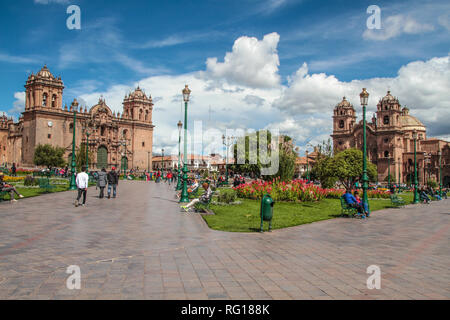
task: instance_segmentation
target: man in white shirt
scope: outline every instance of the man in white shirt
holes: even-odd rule
[[[78,173],[76,177],[76,183],[78,190],[78,196],[75,202],[75,206],[78,207],[81,196],[83,196],[83,201],[81,205],[84,206],[86,202],[87,188],[88,188],[89,178],[88,174],[86,172],[85,173],[86,169],[83,165],[82,170],[82,172]]]

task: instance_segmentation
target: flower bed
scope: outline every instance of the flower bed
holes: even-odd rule
[[[12,183],[22,181],[26,178],[22,176],[23,177],[18,177],[4,176],[3,181],[6,182],[10,182]]]
[[[274,201],[299,201],[303,202],[308,201],[319,201],[326,196],[326,190],[314,185],[313,183],[309,183],[305,180],[293,180],[289,182],[285,182],[275,179],[273,181],[265,182],[254,181],[250,183],[240,185],[234,188],[239,198],[256,199],[261,199],[266,194],[270,194]]]
[[[251,199],[258,200],[262,198],[264,194],[270,194],[274,201],[287,201],[291,202],[295,201],[299,201],[303,202],[308,201],[319,201],[325,198],[338,199],[345,193],[345,189],[323,189],[305,180],[293,180],[289,182],[283,182],[277,179],[267,182],[254,181],[250,183],[240,185],[233,188],[236,192],[239,198]],[[390,194],[389,191],[377,190],[367,190],[368,198],[389,198]],[[362,196],[362,190],[358,190],[361,196]]]

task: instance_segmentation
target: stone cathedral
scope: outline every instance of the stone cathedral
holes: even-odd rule
[[[152,119],[153,104],[151,96],[147,96],[139,87],[133,92],[124,96],[122,114],[113,112],[104,99],[100,98],[97,104],[88,109],[80,107],[76,99],[71,103],[70,107],[63,106],[63,95],[64,85],[60,77],[55,77],[45,65],[37,74],[31,74],[26,81],[25,109],[17,122],[4,116],[0,118],[0,163],[17,164],[21,167],[34,167],[33,161],[35,147],[40,144],[48,144],[65,148],[66,152],[65,157],[70,165],[72,155],[73,125],[74,113],[76,112],[76,150],[88,140],[88,148],[93,155],[90,166],[91,169],[111,168],[112,166],[129,169],[133,168],[143,170],[152,167],[153,124]]]
[[[418,183],[425,184],[429,179],[439,181],[439,161],[442,160],[443,175],[443,185],[447,187],[450,183],[450,143],[441,139],[427,137],[426,128],[422,122],[410,114],[410,110],[406,107],[402,107],[398,99],[388,91],[386,95],[380,99],[377,105],[377,112],[373,116],[371,120],[367,120],[367,153],[369,161],[377,165],[379,182],[385,181],[389,171],[393,180],[409,184],[413,183],[414,169],[414,146],[413,133],[417,132],[417,141],[416,145],[417,153]],[[336,152],[350,148],[363,149],[363,121],[356,122],[356,110],[344,96],[342,101],[335,106],[333,116],[333,147]],[[442,157],[440,160],[439,151]]]

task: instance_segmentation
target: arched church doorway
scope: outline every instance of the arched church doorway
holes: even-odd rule
[[[101,169],[103,168],[107,168],[108,166],[108,152],[106,147],[105,146],[101,146],[98,148],[97,155],[97,168]]]
[[[128,161],[127,157],[123,156],[121,160],[121,170],[123,173],[124,169],[126,172],[128,169]]]

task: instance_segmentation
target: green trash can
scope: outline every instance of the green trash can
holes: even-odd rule
[[[263,222],[268,220],[269,224],[269,232],[271,231],[272,227],[273,210],[274,204],[275,203],[269,194],[265,194],[267,195],[264,195],[261,201],[260,213],[261,221],[260,232],[263,232]]]

